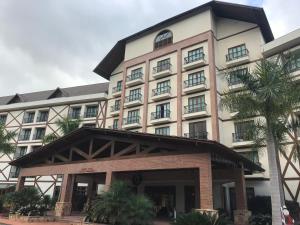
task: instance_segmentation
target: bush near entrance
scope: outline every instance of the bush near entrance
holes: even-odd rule
[[[49,196],[46,196],[42,197],[39,193],[37,189],[32,187],[27,187],[18,192],[12,192],[5,195],[4,194],[3,201],[3,206],[9,208],[11,214],[15,214],[27,216],[43,216],[45,213],[50,207],[50,203],[51,201]]]
[[[91,206],[87,210],[87,214],[86,221],[89,222],[103,223],[113,225],[148,225],[152,223],[154,217],[153,204],[147,197],[141,195],[137,195],[133,194],[131,189],[125,182],[117,181],[111,185],[109,190],[105,192],[91,203]]]

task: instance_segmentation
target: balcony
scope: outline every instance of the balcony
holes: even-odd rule
[[[187,94],[190,93],[201,91],[206,89],[206,78],[204,77],[198,77],[200,78],[193,79],[189,79],[184,81],[184,85],[183,92]]]
[[[135,117],[131,117],[123,118],[123,128],[126,129],[130,129],[137,128],[141,127],[140,120],[140,116],[133,116]]]
[[[205,54],[200,52],[200,53],[189,56],[184,58],[184,62],[183,69],[187,70],[196,68],[197,67],[204,66],[206,62],[205,61]]]
[[[124,108],[125,106],[126,108],[129,107],[137,106],[142,104],[142,95],[140,94],[133,94],[135,95],[130,95],[125,98]]]
[[[141,72],[138,72],[134,73],[130,74],[132,75],[127,76],[126,81],[126,87],[129,87],[137,85],[144,83],[143,77],[143,73]]]
[[[112,107],[111,105],[110,114],[111,116],[115,116],[119,115],[120,109],[120,105],[113,105]]]
[[[207,107],[206,103],[203,104],[189,105],[188,105],[184,107],[184,112],[183,117],[184,119],[188,119],[200,117],[207,116],[208,114],[206,109]]]
[[[254,144],[253,140],[249,134],[247,133],[232,133],[232,138],[233,144],[232,142],[233,147],[239,147],[252,145]]]
[[[232,66],[236,66],[236,65],[248,62],[250,60],[249,56],[249,52],[248,49],[243,49],[243,50],[232,53],[227,54],[226,57],[226,66],[228,67]]]
[[[228,83],[228,87],[230,91],[237,91],[243,89],[244,85],[240,80],[229,80]]]
[[[198,132],[194,133],[186,133],[185,132],[184,137],[189,138],[195,139],[206,140],[208,139],[208,133],[206,132]]]
[[[169,63],[165,64],[164,64],[153,68],[153,75],[152,75],[154,79],[158,79],[169,75],[172,73],[172,69],[171,71],[172,65]]]
[[[300,59],[299,62],[291,64],[290,69],[290,74],[292,77],[294,81],[299,81],[300,79]]]
[[[165,111],[160,111],[152,112],[151,115],[151,124],[158,124],[170,122],[171,118],[170,117],[170,110],[163,110]]]
[[[112,90],[112,95],[113,97],[117,97],[121,96],[122,91],[122,87],[120,86],[115,86],[117,87],[113,87]]]
[[[157,101],[167,99],[171,97],[171,87],[169,86],[165,86],[167,87],[153,89],[152,91],[152,95],[151,98],[153,101]]]

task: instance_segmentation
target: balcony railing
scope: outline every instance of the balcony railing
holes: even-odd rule
[[[112,88],[112,92],[113,94],[119,92],[121,92],[122,88],[122,86],[117,86]]]
[[[120,105],[118,104],[119,105],[115,105],[111,106],[111,110],[109,111],[113,112],[116,112],[120,110]]]
[[[152,96],[157,96],[168,93],[169,95],[171,91],[171,87],[169,86],[164,86],[166,87],[157,88],[152,90]]]
[[[188,64],[199,60],[203,60],[205,56],[205,54],[201,52],[200,53],[194,54],[184,58],[184,64]]]
[[[20,134],[18,138],[18,140],[23,141],[29,140],[30,138],[30,133],[28,134]]]
[[[134,80],[141,79],[143,75],[143,73],[141,72],[137,72],[133,73],[127,76],[126,81],[129,82]]]
[[[242,49],[242,50],[230,53],[226,55],[226,60],[227,62],[240,58],[244,57],[249,55],[249,53],[248,49]]]
[[[208,139],[207,136],[208,138],[208,133],[203,131],[203,132],[187,133],[184,134],[184,137],[190,138],[197,139],[207,140]]]
[[[204,77],[198,77],[200,78],[195,78],[189,79],[184,81],[184,88],[187,88],[200,85],[206,84],[206,78]]]
[[[27,116],[23,118],[23,123],[33,123],[34,119],[34,117],[32,116]]]
[[[140,123],[140,116],[131,116],[133,117],[128,117],[123,119],[123,123],[124,125],[128,125],[136,123]]]
[[[230,74],[228,80],[228,85],[232,86],[233,85],[241,84],[242,82],[238,77],[236,74]]]
[[[171,63],[167,63],[162,65],[161,65],[153,68],[153,74],[155,74],[166,70],[170,70],[172,66]]]
[[[142,99],[142,94],[138,93],[140,94],[134,94],[130,95],[125,98],[125,103],[126,103],[139,100],[141,101]]]
[[[253,139],[249,133],[232,133],[233,142],[241,142],[248,141],[252,141]]]
[[[165,111],[160,111],[152,112],[151,115],[151,120],[155,120],[165,118],[170,118],[170,114],[171,114],[170,110],[163,110]]]
[[[184,107],[184,113],[186,114],[198,112],[206,111],[206,105],[207,107],[206,103],[202,103],[204,104],[200,104],[188,105]]]
[[[79,119],[80,117],[80,112],[71,112],[70,114],[69,112],[69,117],[72,119]]]

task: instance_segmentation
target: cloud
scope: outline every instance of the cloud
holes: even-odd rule
[[[170,17],[207,2],[207,0],[184,1],[180,0],[112,0],[108,1],[96,0],[83,1],[79,0],[46,0],[42,1],[32,0],[20,1],[16,0],[0,1],[0,95],[6,95],[54,88],[58,86],[64,87],[99,82],[104,82],[102,78],[92,72],[92,70],[118,40]],[[263,5],[276,37],[300,26],[297,16],[295,1],[287,0],[283,3],[279,0],[243,0],[229,2],[257,5]]]

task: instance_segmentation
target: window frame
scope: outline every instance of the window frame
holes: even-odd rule
[[[166,29],[159,32],[156,36],[154,40],[153,49],[156,50],[167,46],[171,44],[173,44],[173,34],[170,30]]]

